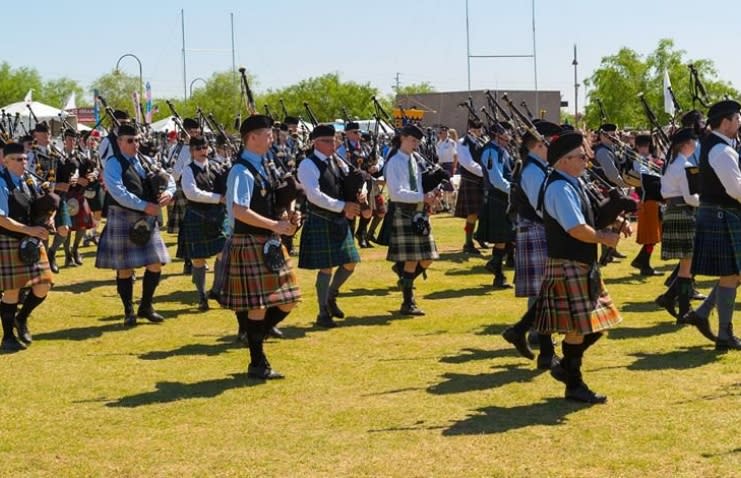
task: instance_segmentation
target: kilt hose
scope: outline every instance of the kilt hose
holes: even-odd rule
[[[217,294],[219,302],[223,307],[238,311],[267,308],[279,305],[299,302],[301,297],[295,274],[291,265],[291,260],[286,248],[281,246],[285,264],[279,271],[273,272],[265,266],[263,255],[263,247],[266,241],[272,238],[281,239],[277,236],[238,234],[226,239],[223,251],[223,259],[219,264],[213,290]]]
[[[547,257],[545,225],[519,217],[516,237],[515,260],[515,273],[514,280],[516,297],[537,297],[540,292],[541,284],[543,279]]]
[[[508,202],[507,198],[500,196],[497,192],[489,191],[483,201],[479,215],[478,226],[474,236],[477,241],[497,244],[495,243],[509,243],[515,239],[515,232],[512,224],[507,214]]]
[[[68,227],[72,227],[72,220],[69,211],[67,203],[67,199],[68,197],[66,192],[59,192],[60,199],[60,203],[55,215],[54,222],[56,228],[67,226]]]
[[[638,220],[636,242],[642,245],[660,243],[662,234],[660,215],[660,202],[652,200],[647,200],[640,203],[637,213],[637,222]]]
[[[178,235],[178,244],[176,257],[183,258],[199,259],[212,257],[221,252],[228,236],[229,225],[224,205],[213,205],[213,208],[195,208],[187,206]]]
[[[78,210],[77,214],[71,217],[71,225],[70,229],[74,231],[84,231],[93,227],[94,227],[95,223],[92,212],[87,199],[84,194],[85,189],[75,187],[70,189],[67,196],[67,201],[77,201],[78,206]]]
[[[593,300],[589,293],[589,265],[570,260],[547,258],[541,290],[536,303],[536,329],[541,333],[573,333],[585,335],[611,328],[621,322],[622,318],[602,283],[600,296]]]
[[[431,233],[426,236],[420,235],[415,233],[412,227],[412,218],[416,212],[408,210],[403,206],[396,204],[391,219],[391,226],[389,243],[389,247],[387,253],[387,260],[395,262],[431,260],[440,258],[433,235]]]
[[[360,263],[360,257],[351,232],[349,224],[344,215],[314,210],[310,207],[308,212],[308,216],[301,232],[299,252],[299,262],[298,267],[304,269],[325,269],[349,263]],[[344,227],[345,233],[340,233]]]
[[[21,240],[0,233],[0,290],[14,290],[32,286],[37,284],[53,282],[53,276],[51,271],[45,246],[41,243],[40,258],[38,262],[31,264],[25,264],[21,261],[19,253],[19,245]]]
[[[187,200],[178,182],[178,186],[171,205],[168,208],[167,232],[173,234],[177,234],[184,216],[187,204]]]
[[[682,259],[690,257],[693,251],[696,228],[695,208],[686,204],[680,205],[669,204],[666,209],[663,218],[661,248],[661,260]]]
[[[120,270],[125,269],[132,269],[156,263],[163,264],[170,262],[170,257],[161,236],[158,224],[154,222],[152,234],[149,241],[143,246],[136,245],[129,238],[129,229],[138,220],[146,216],[142,213],[122,208],[122,207],[110,204],[108,208],[108,214],[106,223],[101,235],[97,251],[95,268]]]
[[[478,215],[481,209],[483,200],[483,178],[471,173],[463,168],[461,168],[461,176],[457,199],[454,214],[455,217],[464,218],[472,214]]]
[[[692,267],[692,274],[712,276],[716,277],[739,274],[741,270],[741,209],[728,209],[713,205],[705,205],[701,204],[697,212],[696,229]]]

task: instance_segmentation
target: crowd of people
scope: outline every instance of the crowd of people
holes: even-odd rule
[[[124,327],[135,327],[138,321],[163,322],[154,304],[163,266],[171,261],[160,228],[178,236],[176,256],[183,261],[183,272],[192,276],[197,309],[206,313],[212,300],[235,312],[238,338],[249,350],[248,376],[257,379],[282,378],[265,356],[265,338],[282,336],[279,326],[302,297],[291,256],[298,256],[297,267],[316,271],[317,327],[334,328],[345,315],[338,300],[361,259],[360,249],[383,245],[402,294],[400,315],[425,315],[415,296],[415,282],[439,256],[429,215],[446,210],[465,221],[462,253],[478,256],[491,247],[486,267],[495,290],[514,289],[515,297],[528,297],[526,312],[502,336],[526,358],[536,359],[531,347],[538,346],[537,366],[564,384],[566,399],[602,404],[607,398],[586,386],[581,371],[584,353],[622,319],[601,278],[601,268],[623,257],[616,248],[620,235],[631,236],[635,217],[640,254],[630,263],[643,276],[662,275],[649,264],[655,246],[660,243],[662,259],[679,261],[657,303],[683,324],[693,325],[720,350],[741,350],[741,342],[734,334],[731,321],[741,266],[741,177],[737,144],[741,104],[725,100],[710,107],[705,119],[697,110],[686,114],[661,151],[652,135],[621,133],[616,125],[605,123],[593,132],[580,132],[569,126],[529,118],[492,119],[486,125],[473,116],[459,141],[456,132],[443,125],[424,129],[411,122],[393,132],[361,131],[359,123],[348,119],[340,132],[331,124],[316,124],[310,132],[300,128],[299,118],[287,116],[279,123],[269,116],[254,114],[241,123],[238,137],[208,130],[196,118],[178,120],[180,131],[156,138],[122,111],[110,111],[112,125],[105,136],[64,129],[57,147],[46,124],[38,122],[30,135],[15,138],[4,132],[0,171],[0,314],[3,329],[2,350],[12,352],[26,349],[33,340],[27,322],[55,282],[54,275],[82,264],[81,246],[97,244],[95,267],[114,270]],[[721,278],[706,298],[694,288],[695,273]],[[144,268],[139,308],[134,308],[134,286],[139,268]],[[710,329],[709,316],[715,307],[719,313],[717,334]],[[553,334],[564,335],[560,356],[556,351]],[[507,263],[514,267],[514,286],[504,272]],[[215,269],[213,285],[206,286],[207,268]],[[61,268],[55,256],[62,247],[66,258]],[[691,308],[692,299],[705,299],[697,309]]]

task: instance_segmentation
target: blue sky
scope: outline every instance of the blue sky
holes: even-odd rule
[[[14,66],[35,66],[45,79],[64,76],[79,80],[86,88],[95,77],[112,70],[119,56],[130,52],[142,59],[144,79],[151,81],[155,97],[183,95],[180,12],[184,8],[187,56],[187,84],[199,77],[207,78],[215,71],[232,69],[229,14],[234,12],[236,61],[258,77],[254,90],[283,87],[302,79],[336,71],[345,79],[369,83],[389,93],[398,71],[401,85],[429,81],[440,91],[467,90],[465,0],[373,0],[361,2],[277,0],[148,1],[105,2],[36,0],[32,5],[17,1],[3,7],[3,37],[0,58]],[[599,64],[601,58],[627,46],[645,55],[654,49],[660,38],[671,38],[691,58],[708,58],[714,61],[720,77],[740,87],[739,34],[741,3],[724,0],[706,3],[677,0],[600,2],[581,0],[535,1],[539,89],[560,91],[573,106],[573,44],[577,44],[579,59],[578,77],[580,84]],[[531,0],[469,0],[471,54],[529,54],[532,50]],[[471,85],[473,89],[532,89],[533,67],[531,59],[471,59]],[[125,58],[120,67],[131,74],[139,74],[135,60]],[[707,5],[712,11],[697,11]],[[583,86],[579,102],[583,105]]]

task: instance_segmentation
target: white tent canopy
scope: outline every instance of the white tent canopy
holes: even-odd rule
[[[39,121],[48,121],[52,119],[58,119],[60,114],[63,112],[62,110],[33,100],[30,105]],[[15,102],[0,109],[1,110],[5,111],[6,115],[15,116],[17,112],[22,118],[27,119],[30,115],[30,114],[26,101]],[[35,124],[32,121],[32,128]]]
[[[179,131],[179,129],[171,116],[167,117],[155,122],[150,125],[151,130],[155,132],[160,132]],[[204,124],[204,132],[211,132],[211,130]]]

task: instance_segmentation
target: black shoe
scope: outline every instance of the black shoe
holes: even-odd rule
[[[682,317],[678,318],[677,323],[679,325],[683,324],[694,325],[702,335],[712,342],[717,342],[717,338],[710,328],[710,326],[708,318],[699,316],[694,310],[689,312]]]
[[[72,258],[76,265],[83,265],[83,260],[78,250],[74,249],[72,251]]]
[[[14,336],[11,337],[3,339],[0,345],[0,349],[7,352],[16,352],[24,350],[28,347]]]
[[[676,301],[667,297],[666,295],[662,294],[655,299],[655,304],[663,308],[671,315],[676,318],[678,318],[677,312],[675,308],[676,304]]]
[[[493,288],[498,290],[507,289],[511,289],[512,285],[508,283],[507,284],[506,277],[502,274],[498,275],[496,275],[493,280],[492,285]]]
[[[480,250],[475,247],[472,243],[471,243],[463,245],[463,250],[462,250],[464,253],[481,256],[482,254]]]
[[[728,339],[716,339],[715,350],[718,351],[741,350],[741,339],[735,336],[731,335]]]
[[[424,316],[425,312],[418,307],[414,302],[409,303],[403,303],[400,308],[401,315],[408,316]]]
[[[284,336],[283,332],[276,326],[274,326],[267,332],[270,337],[282,339]]]
[[[566,387],[565,398],[569,400],[593,404],[601,404],[607,402],[607,397],[596,393],[590,390],[586,385],[582,383],[579,386],[571,388]]]
[[[560,365],[560,358],[556,354],[550,355],[545,356],[540,353],[537,358],[537,366],[538,370],[551,370],[556,367]]]
[[[32,336],[28,328],[27,321],[20,321],[16,319],[15,322],[15,326],[17,330],[18,334],[18,339],[22,342],[28,345],[32,344]]]
[[[691,298],[691,300],[698,300],[696,301],[704,300],[708,297],[697,290],[698,289],[693,288]]]
[[[204,312],[210,310],[210,307],[207,298],[204,297],[199,300],[198,309],[199,311]]]
[[[49,259],[49,263],[50,269],[54,274],[58,274],[59,272],[59,268],[54,257],[53,256],[49,256],[48,261]]]
[[[531,360],[535,358],[535,356],[529,347],[524,333],[522,334],[518,333],[513,327],[509,327],[502,333],[502,337],[508,342],[513,345],[516,349],[522,356]]]
[[[284,375],[281,374],[273,369],[269,366],[262,365],[256,366],[249,364],[247,371],[247,377],[262,380],[283,379]]]
[[[663,276],[664,274],[663,272],[657,271],[651,267],[642,267],[640,271],[640,275],[643,276]]]
[[[368,233],[367,236],[367,240],[369,243],[373,243],[378,244],[378,241],[376,237],[373,233]]]
[[[147,308],[142,308],[141,306],[137,312],[137,317],[141,318],[145,318],[151,322],[155,323],[159,323],[163,321],[164,317],[155,311],[151,305]]]
[[[208,291],[207,298],[209,299],[218,301],[219,297],[217,293],[212,289]]]
[[[324,328],[333,328],[337,327],[337,323],[333,320],[331,316],[327,314],[321,314],[317,316],[316,322],[316,326]]]
[[[489,244],[484,241],[479,241],[478,239],[476,242],[478,243],[480,248],[484,249],[488,249],[490,247]]]
[[[618,250],[614,249],[613,249],[611,253],[611,257],[620,259],[624,259],[628,257],[626,255],[619,252]]]
[[[65,255],[65,262],[64,267],[77,267],[78,265],[74,260],[72,256],[73,255]]]
[[[328,311],[332,317],[336,317],[342,319],[346,316],[344,313],[337,305],[336,301],[338,293],[336,292],[331,292],[328,294],[327,303]]]
[[[135,327],[137,324],[137,317],[132,312],[130,313],[126,313],[124,320],[124,326],[127,327]]]

